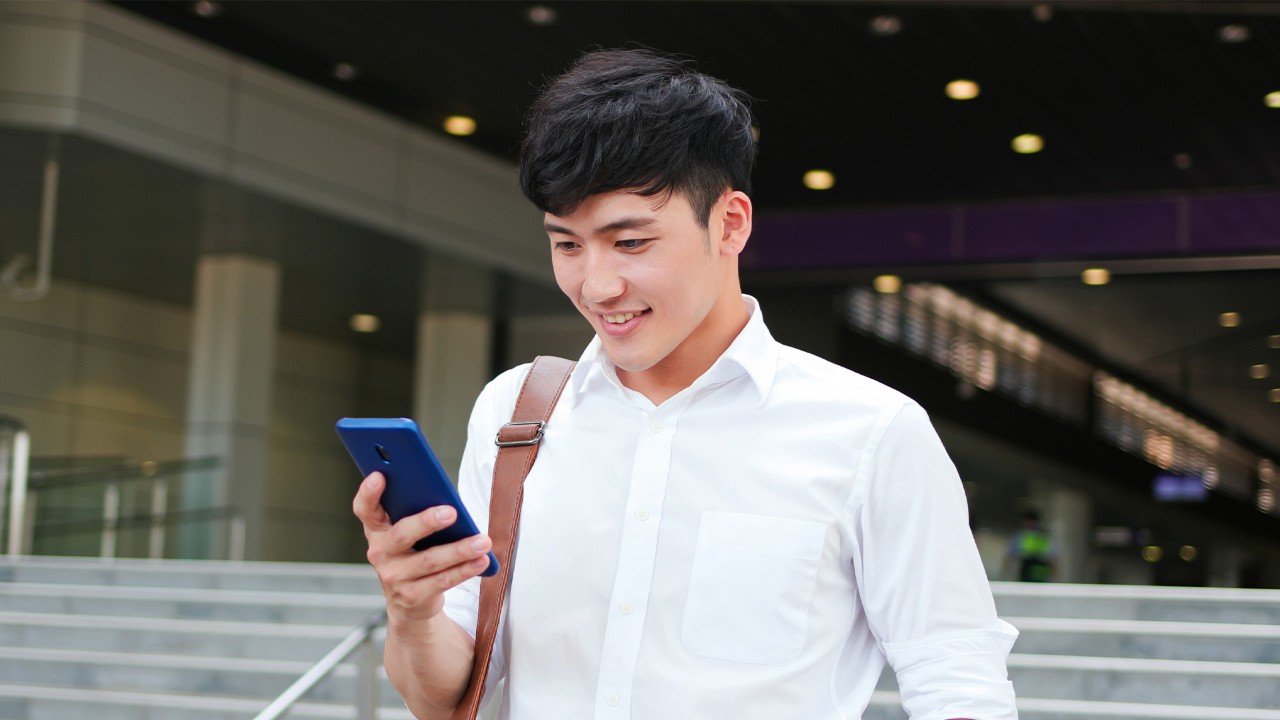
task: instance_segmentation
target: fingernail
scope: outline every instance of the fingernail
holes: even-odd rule
[[[451,515],[452,509],[446,506],[436,508],[435,515],[438,520],[444,521],[449,519]]]
[[[368,488],[375,490],[379,488],[381,484],[381,475],[376,473],[369,475],[366,481]]]
[[[485,538],[481,537],[477,537],[470,542],[472,550],[482,550],[486,548],[488,542]]]

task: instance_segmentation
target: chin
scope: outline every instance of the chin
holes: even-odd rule
[[[618,356],[610,352],[607,344],[604,349],[611,362],[617,370],[630,373],[637,373],[646,371],[650,369],[660,361],[660,359],[644,358],[629,356]]]

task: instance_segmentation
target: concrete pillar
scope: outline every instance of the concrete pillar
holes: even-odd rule
[[[1091,562],[1091,535],[1092,527],[1091,504],[1088,495],[1055,483],[1042,482],[1036,484],[1033,496],[1036,505],[1040,511],[1043,525],[1050,534],[1057,549],[1057,564],[1056,581],[1077,583],[1094,581],[1094,569]]]
[[[488,269],[438,255],[432,255],[426,260],[421,308],[418,323],[414,381],[414,416],[446,470],[456,483],[466,438],[467,424],[475,398],[491,378],[491,355],[493,326],[493,275]]]
[[[269,449],[268,428],[280,277],[279,266],[272,261],[241,254],[205,255],[198,260],[188,401],[186,456],[218,456],[224,464],[212,473],[198,473],[184,479],[180,502],[182,509],[235,508],[243,522],[245,559],[260,557]],[[183,523],[178,552],[182,558],[226,557],[230,544],[239,542],[234,533],[239,522],[214,523],[212,533],[209,523]]]
[[[1249,559],[1248,553],[1235,544],[1225,539],[1214,538],[1208,550],[1207,565],[1207,585],[1213,587],[1241,587],[1242,571]]]
[[[573,311],[569,303],[564,301],[568,314],[520,316],[510,318],[508,322],[508,353],[505,365],[512,366],[531,361],[538,355],[557,355],[573,360],[577,360],[593,336],[592,328],[585,319]]]

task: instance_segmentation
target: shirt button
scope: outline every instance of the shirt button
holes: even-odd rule
[[[635,511],[635,515],[636,519],[643,522],[649,519],[650,515],[647,510],[642,508]]]
[[[630,602],[625,602],[620,605],[620,612],[625,615],[629,615],[633,613],[635,608]]]
[[[650,419],[649,423],[649,427],[652,432],[656,433],[660,433],[663,429],[663,424],[659,420],[655,419]]]
[[[618,694],[614,693],[615,694],[609,694],[605,699],[607,704],[611,706],[617,706],[620,702],[620,698]]]

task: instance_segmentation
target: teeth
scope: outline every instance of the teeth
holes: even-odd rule
[[[624,323],[637,316],[638,313],[623,313],[625,314],[604,315],[604,319],[608,322],[616,324]]]

